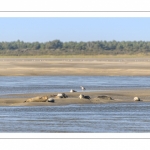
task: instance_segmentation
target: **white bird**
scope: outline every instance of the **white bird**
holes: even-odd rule
[[[80,86],[82,90],[86,90],[85,87],[81,86]]]

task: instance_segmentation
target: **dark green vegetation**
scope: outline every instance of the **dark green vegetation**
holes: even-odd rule
[[[101,55],[105,55],[109,54],[113,55],[122,54],[132,55],[133,54],[146,54],[150,53],[150,42],[140,41],[120,41],[122,42],[116,41],[100,41],[80,42],[72,42],[74,41],[66,42],[62,42],[59,40],[55,40],[43,43],[35,42],[29,43],[31,42],[25,42],[18,40],[19,41],[7,42],[0,42],[0,55],[7,56],[29,56],[48,55]]]

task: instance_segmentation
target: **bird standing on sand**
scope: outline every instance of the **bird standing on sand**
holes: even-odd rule
[[[81,86],[80,86],[82,90],[86,90],[85,87]]]

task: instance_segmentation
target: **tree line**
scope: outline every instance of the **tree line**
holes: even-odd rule
[[[146,53],[150,53],[150,42],[148,41],[114,41],[116,40],[110,41],[98,41],[80,42],[76,42],[72,41],[68,42],[62,42],[59,40],[55,40],[42,43],[38,42],[25,42],[18,40],[19,41],[7,42],[0,42],[0,54],[3,55],[55,55],[66,54],[64,55],[70,54],[68,55],[72,54],[76,55],[76,54],[80,55],[81,54],[89,55],[106,54],[129,54]]]

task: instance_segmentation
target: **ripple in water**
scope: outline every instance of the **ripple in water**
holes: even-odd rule
[[[49,107],[51,106],[40,107],[42,106],[32,107],[0,107],[0,132],[21,132],[34,133],[32,132],[41,133],[41,132],[48,133],[67,133],[65,132],[74,133],[115,133],[120,132],[124,133],[143,132],[150,132],[150,117],[149,119],[150,111],[150,103],[141,102],[143,103],[125,103],[103,104],[77,105],[57,106]]]
[[[27,93],[31,93],[52,92],[69,92],[71,88],[77,91],[81,91],[80,86],[85,86],[87,90],[85,91],[104,90],[120,89],[135,88],[150,88],[150,77],[138,77],[118,76],[40,76],[22,77],[16,76],[18,77],[2,77],[4,76],[0,77],[0,95],[14,94]]]

